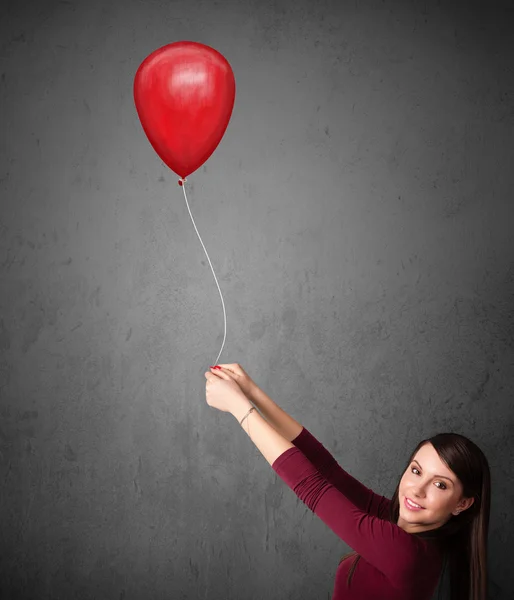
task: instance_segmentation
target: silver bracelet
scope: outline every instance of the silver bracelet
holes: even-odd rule
[[[240,423],[242,427],[243,420],[247,418],[250,413],[255,410],[255,407],[252,407],[248,412],[243,418]]]

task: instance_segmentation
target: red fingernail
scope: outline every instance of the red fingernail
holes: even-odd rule
[[[211,369],[215,369],[217,367],[214,366],[210,366]]]
[[[219,370],[223,369],[219,366],[215,366],[214,368]]]

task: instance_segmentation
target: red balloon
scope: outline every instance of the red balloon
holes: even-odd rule
[[[208,46],[193,42],[183,41],[170,44],[156,50],[143,61],[136,72],[134,83],[134,99],[138,115],[145,133],[154,149],[166,165],[183,179],[203,165],[216,149],[226,130],[233,110],[235,95],[235,79],[230,64],[220,53]]]

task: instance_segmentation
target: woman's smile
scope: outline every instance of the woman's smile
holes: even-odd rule
[[[404,505],[410,510],[417,511],[422,510],[425,508],[421,506],[414,503],[407,497],[405,497]]]

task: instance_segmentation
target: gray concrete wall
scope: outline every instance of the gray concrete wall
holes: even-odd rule
[[[0,427],[1,595],[11,599],[244,599],[330,598],[339,557],[349,548],[317,519],[275,474],[232,417],[206,406],[204,372],[219,353],[223,337],[223,313],[217,286],[188,214],[177,176],[162,164],[144,135],[133,105],[132,86],[137,67],[154,49],[177,40],[194,40],[215,47],[231,62],[238,92],[233,116],[221,144],[205,166],[189,177],[189,203],[221,285],[227,312],[227,339],[220,362],[241,362],[258,384],[330,449],[341,465],[378,493],[392,495],[407,457],[420,439],[442,431],[457,431],[472,438],[489,457],[493,480],[490,546],[491,599],[512,599],[513,500],[514,282],[512,183],[514,144],[512,11],[496,3],[352,2],[177,1],[4,2],[1,9],[0,270]]]

